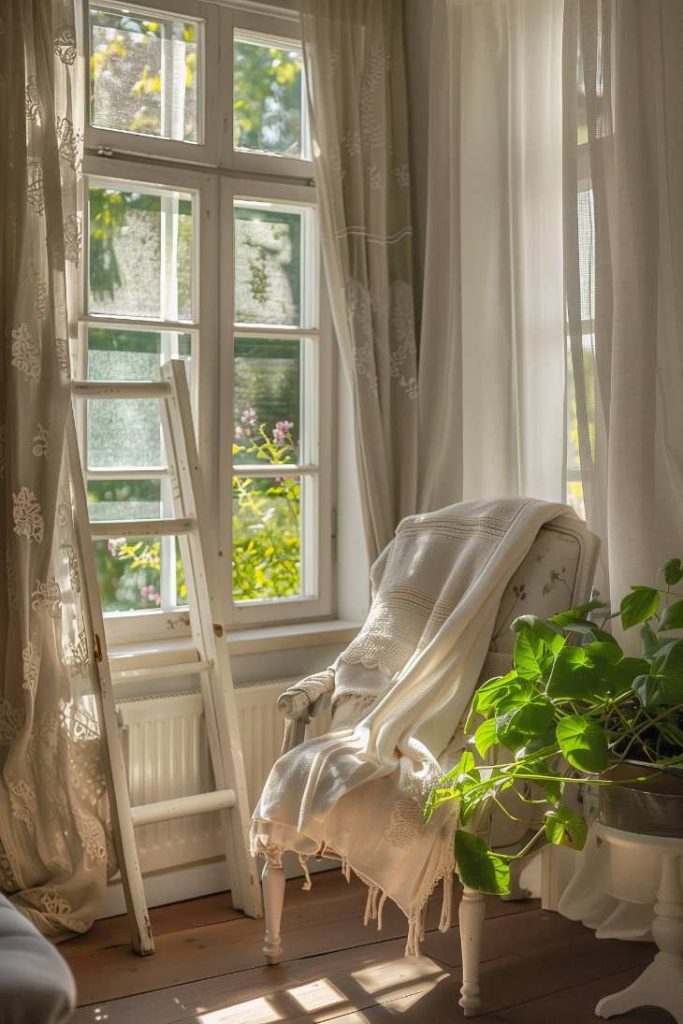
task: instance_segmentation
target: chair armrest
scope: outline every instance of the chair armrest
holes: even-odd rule
[[[334,669],[330,668],[323,672],[312,675],[291,687],[278,698],[277,705],[285,718],[285,729],[281,754],[286,753],[305,740],[305,727],[329,698],[334,688]]]

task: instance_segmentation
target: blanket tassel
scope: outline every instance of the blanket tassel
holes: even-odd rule
[[[387,897],[386,893],[383,893],[380,898],[377,908],[377,930],[380,931],[382,930],[382,920],[383,910]]]
[[[405,950],[405,956],[420,956],[420,943],[421,911],[419,910],[413,912],[409,917],[407,938]]]
[[[453,883],[453,872],[449,870],[443,877],[443,891],[441,915],[438,927],[440,932],[444,932],[450,929],[452,921],[452,905]]]
[[[375,920],[378,916],[378,898],[380,890],[376,885],[372,884],[368,888],[368,892],[364,916],[364,927],[372,920]]]
[[[309,870],[307,864],[308,856],[301,853],[298,857],[300,865],[304,873],[305,880],[302,886],[302,891],[310,891],[312,888],[312,883]]]

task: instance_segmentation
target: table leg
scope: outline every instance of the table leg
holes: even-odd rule
[[[655,914],[652,931],[658,950],[654,960],[632,985],[621,991],[605,997],[598,1002],[595,1012],[597,1016],[608,1018],[639,1007],[652,1006],[667,1010],[678,1024],[683,1024],[683,889],[681,885],[681,855],[665,853],[662,857],[662,872],[654,910]]]

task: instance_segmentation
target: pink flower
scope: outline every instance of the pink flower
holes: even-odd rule
[[[289,435],[294,426],[293,422],[286,420],[276,422],[276,423],[273,429],[273,440],[275,444],[286,444]]]
[[[258,426],[258,419],[255,411],[251,406],[242,412],[240,417],[241,423],[248,427],[255,428]]]
[[[240,425],[236,425],[234,431],[234,436],[239,439],[243,436],[243,431],[241,426]]]
[[[161,603],[161,598],[153,584],[149,584],[142,587],[140,591],[141,598],[147,602],[159,606]]]

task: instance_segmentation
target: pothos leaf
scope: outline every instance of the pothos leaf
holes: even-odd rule
[[[464,885],[483,893],[498,895],[504,895],[510,892],[510,868],[504,859],[490,850],[482,838],[459,828],[455,834],[454,848],[457,872]]]
[[[552,778],[556,773],[543,758],[535,761],[528,761],[515,767],[514,774],[520,782],[527,782],[539,787],[548,797],[551,801],[557,803],[561,798],[564,789],[565,783],[562,777]]]
[[[649,623],[645,622],[641,626],[640,632],[642,644],[642,650],[645,657],[649,660],[653,660],[656,656],[663,643],[666,642],[656,634]]]
[[[518,750],[535,737],[544,735],[553,722],[554,718],[554,709],[552,703],[545,698],[540,697],[527,702],[522,706],[496,719],[496,732],[497,738],[505,747],[514,752]]]
[[[663,568],[663,572],[666,583],[670,586],[674,586],[683,580],[683,566],[680,558],[672,558],[666,562]]]
[[[568,646],[562,649],[556,656],[546,690],[548,696],[554,699],[564,699],[575,700],[590,696],[594,696],[595,684],[589,658],[584,648]]]
[[[519,633],[515,644],[513,658],[516,671],[522,679],[535,680],[542,676],[543,672],[542,656],[543,650],[543,643],[533,635],[529,629],[525,627]]]
[[[511,623],[510,628],[513,632],[520,633],[525,630],[534,638],[543,642],[552,653],[556,653],[565,643],[565,639],[558,628],[534,615],[529,614],[518,617]]]
[[[633,682],[632,688],[642,705],[647,708],[674,706],[683,703],[683,677],[676,678],[663,675],[640,675]]]
[[[579,771],[589,774],[601,772],[607,767],[609,760],[609,751],[606,737],[602,728],[588,717],[579,715],[569,715],[559,721],[556,729],[557,741],[566,760]]]
[[[496,721],[493,717],[484,721],[476,730],[474,736],[475,747],[481,756],[485,757],[488,752],[497,741]]]
[[[577,815],[563,803],[546,811],[544,829],[546,838],[552,845],[563,845],[578,850],[584,849],[587,833],[587,824],[584,818]]]
[[[668,606],[664,612],[662,619],[659,625],[659,630],[667,630],[683,628],[683,599]]]
[[[593,611],[599,608],[607,608],[606,603],[596,598],[582,605],[559,613],[550,617],[548,621],[553,624],[562,628],[568,629],[572,630],[574,623],[584,622],[589,614]]]
[[[631,587],[631,592],[622,599],[620,607],[621,622],[624,629],[628,629],[652,617],[658,611],[660,600],[660,594],[656,589],[642,586]]]

